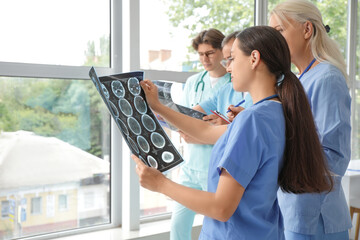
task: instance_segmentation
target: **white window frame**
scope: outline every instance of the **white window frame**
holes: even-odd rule
[[[130,157],[130,152],[123,141],[122,136],[115,123],[112,119],[111,122],[111,189],[110,193],[111,197],[111,220],[110,224],[85,228],[26,238],[24,239],[48,239],[55,237],[71,235],[122,226],[124,232],[131,231],[140,229],[140,204],[139,185],[137,177],[134,170],[134,164]],[[97,67],[97,71],[100,76],[107,75],[136,70],[140,70],[140,0],[110,0],[110,5],[111,17],[110,21],[111,31],[111,67]],[[17,77],[47,78],[64,79],[82,79],[89,80],[88,73],[89,67],[64,66],[39,64],[0,62],[0,76]],[[351,85],[350,90],[352,96],[355,96],[355,89],[360,89],[360,86],[355,85],[356,69],[356,56],[351,53],[356,52],[357,20],[357,0],[348,0],[348,31],[347,54],[348,72]],[[184,82],[192,73],[152,70],[142,69],[145,73],[146,78],[160,80],[168,80],[176,82]],[[268,0],[254,0],[255,6],[254,13],[255,25],[267,25]],[[154,221],[162,219],[154,217],[149,221]],[[352,115],[352,123],[356,120]],[[352,110],[356,109],[353,103]]]

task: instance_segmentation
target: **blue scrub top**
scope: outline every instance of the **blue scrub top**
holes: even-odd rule
[[[345,231],[351,228],[351,224],[349,212],[341,184],[341,180],[347,168],[350,158],[350,145],[351,129],[350,120],[351,100],[344,76],[339,69],[332,65],[327,63],[320,63],[313,68],[306,72],[300,80],[307,94],[321,143],[326,156],[327,162],[331,172],[338,175],[334,177],[335,185],[333,191],[329,193],[313,194],[293,194],[283,193],[280,189],[278,195],[280,207],[283,214],[285,227],[286,230],[303,234],[315,234],[316,228],[320,215],[322,216],[324,223],[325,233],[333,233]]]
[[[232,82],[229,82],[223,86],[217,91],[209,98],[207,100],[203,101],[199,104],[202,108],[207,114],[212,114],[210,110],[216,110],[220,112],[226,116],[226,113],[230,104],[235,105],[237,104],[245,98],[245,102],[244,103],[239,106],[241,106],[245,108],[252,106],[252,100],[250,94],[245,95],[245,93],[241,92],[237,92],[233,89],[233,85]]]
[[[204,73],[204,71],[191,76],[187,80],[184,87],[183,96],[181,104],[187,107],[191,108],[203,101],[209,98],[215,92],[232,79],[229,73],[225,74],[212,88],[210,81],[209,73],[206,73],[203,78],[204,84],[204,91],[201,90],[201,85],[199,85],[197,93],[195,91],[196,87]],[[189,144],[187,146],[188,151],[184,159],[185,161],[184,166],[193,170],[201,172],[208,172],[209,162],[213,145]]]
[[[216,192],[222,167],[227,170],[235,180],[245,188],[245,191],[239,205],[231,218],[226,222],[221,222],[205,216],[201,233],[199,239],[237,240],[284,239],[283,230],[283,221],[278,204],[277,198],[278,182],[278,175],[283,164],[282,162],[285,144],[285,120],[281,103],[268,100],[255,105],[241,112],[228,127],[227,131],[221,136],[213,148],[209,170],[208,183],[208,192]]]

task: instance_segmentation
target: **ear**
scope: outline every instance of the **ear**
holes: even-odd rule
[[[304,39],[306,40],[311,39],[309,38],[313,35],[314,29],[313,24],[309,21],[307,21],[303,24],[304,28]]]
[[[259,65],[260,61],[260,52],[257,50],[253,50],[250,55],[250,62],[252,69],[254,69]]]

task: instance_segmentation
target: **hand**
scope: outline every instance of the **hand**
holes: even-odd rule
[[[157,192],[160,192],[161,187],[164,182],[165,182],[166,178],[161,172],[156,169],[146,166],[139,158],[134,155],[131,155],[131,158],[135,161],[136,165],[136,172],[139,177],[139,181],[141,186],[149,190]]]
[[[231,111],[227,113],[227,116],[231,122],[232,122],[237,115],[239,113],[244,110],[244,108],[240,106],[238,107],[234,107],[234,105],[231,105],[227,108]]]
[[[145,93],[147,102],[152,109],[156,111],[156,107],[160,105],[161,105],[158,95],[158,90],[157,86],[147,79],[140,81],[140,84]]]
[[[224,125],[229,124],[226,121],[214,114],[209,115],[205,116],[203,118],[204,121],[207,121],[213,125]]]

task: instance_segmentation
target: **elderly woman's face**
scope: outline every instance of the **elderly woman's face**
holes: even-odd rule
[[[274,28],[280,32],[286,40],[289,47],[291,58],[291,60],[294,64],[294,60],[296,63],[296,59],[301,59],[305,51],[308,47],[308,42],[304,35],[305,33],[305,29],[304,25],[295,21],[289,18],[287,23],[286,21],[281,22],[277,16],[273,14],[270,18],[269,25],[270,26]]]

